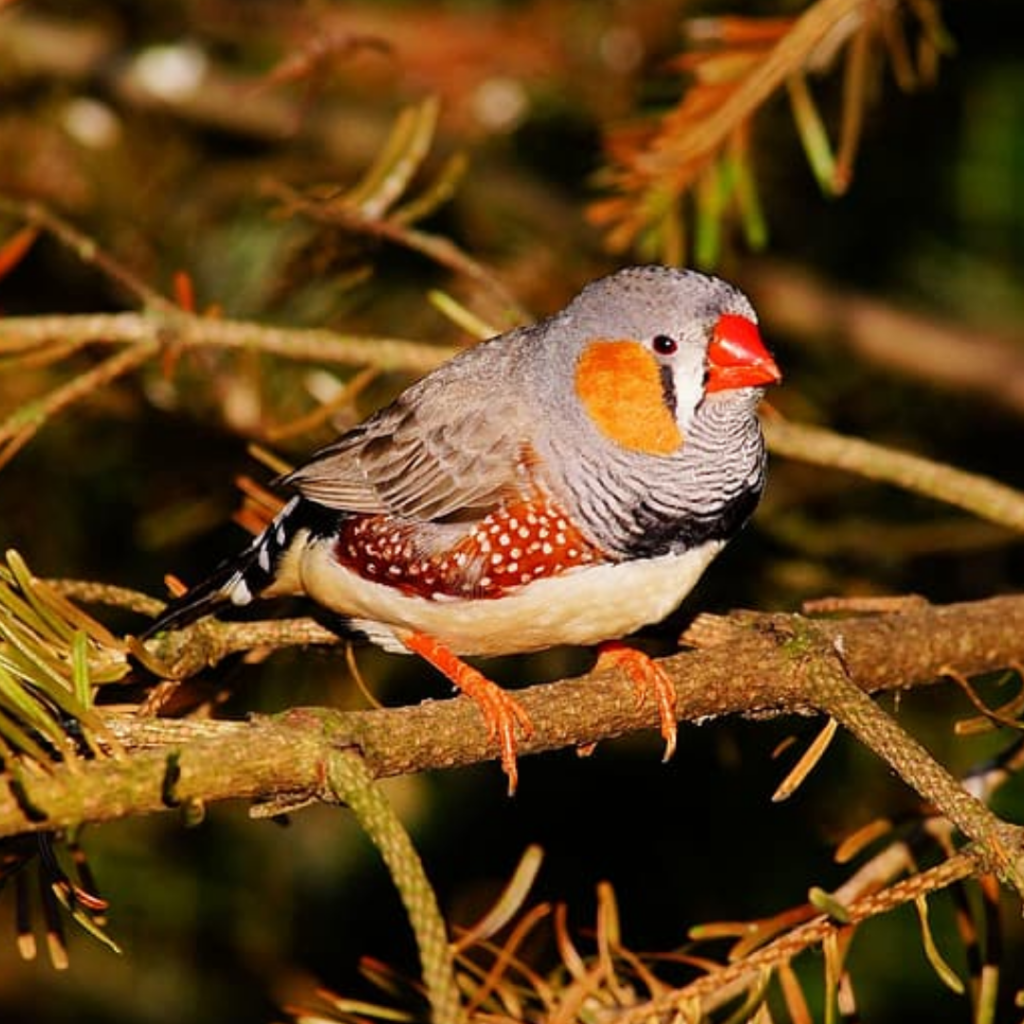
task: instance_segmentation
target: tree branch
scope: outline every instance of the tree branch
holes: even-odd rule
[[[764,432],[770,449],[774,454],[853,473],[874,480],[891,484],[962,509],[989,521],[1017,531],[1024,531],[1024,494],[993,479],[919,456],[825,429],[786,420],[778,416],[766,416],[763,421]]]
[[[0,421],[0,466],[10,460],[49,421],[106,384],[156,358],[161,352],[200,347],[263,351],[282,358],[426,373],[456,353],[458,349],[390,338],[344,335],[328,330],[285,328],[199,316],[180,309],[164,308],[141,313],[64,315],[0,318],[0,355],[12,369],[36,359],[65,358],[68,354],[94,344],[121,344],[125,346],[95,367],[23,405]]]
[[[384,337],[345,334],[321,328],[288,328],[258,323],[200,316],[180,309],[160,315],[152,313],[68,314],[0,318],[0,355],[16,355],[45,348],[49,345],[74,343],[79,347],[95,344],[122,344],[139,345],[159,341],[163,347],[193,348],[198,347],[255,350],[297,361],[316,361],[353,366],[373,365],[385,370],[426,373],[457,353],[459,348]]]
[[[108,713],[107,726],[128,750],[128,756],[54,766],[48,773],[26,770],[6,780],[0,796],[0,835],[44,831],[165,810],[183,804],[235,798],[295,804],[324,797],[324,765],[338,748],[357,748],[375,777],[463,765],[494,759],[496,755],[474,703],[462,697],[401,708],[344,713],[323,709],[296,709],[247,723],[148,719]],[[869,692],[929,683],[951,670],[969,676],[1015,664],[1024,654],[1024,596],[1012,596],[885,615],[816,622],[813,627],[824,642],[842,650],[844,669],[853,683]],[[677,686],[680,719],[692,722],[728,714],[807,713],[827,704],[809,688],[807,665],[786,649],[795,629],[808,621],[798,616],[740,613],[718,622],[729,639],[724,644],[678,654],[661,662]],[[616,672],[596,672],[583,677],[527,688],[516,693],[535,725],[534,735],[519,742],[522,754],[586,745],[658,724],[658,711],[650,704],[637,705],[631,681]]]

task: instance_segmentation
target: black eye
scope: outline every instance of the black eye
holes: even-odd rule
[[[656,353],[663,356],[669,356],[675,353],[678,349],[678,345],[677,341],[668,335],[661,334],[656,336],[652,339],[651,346]]]

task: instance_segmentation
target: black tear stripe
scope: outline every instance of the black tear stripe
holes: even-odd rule
[[[663,397],[663,401],[671,414],[675,419],[677,411],[677,394],[673,374],[670,366],[662,364],[659,367]]]

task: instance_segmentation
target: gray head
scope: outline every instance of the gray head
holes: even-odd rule
[[[709,530],[731,527],[749,512],[763,481],[763,446],[754,409],[765,385],[778,381],[779,371],[760,339],[752,306],[739,290],[716,277],[657,266],[629,268],[588,285],[562,312],[533,328],[522,346],[520,367],[531,377],[523,391],[531,396],[537,428],[534,439],[552,491],[569,506],[607,551],[658,550],[695,541],[692,523]],[[736,515],[717,516],[714,509],[738,508]]]
[[[702,402],[739,399],[752,408],[757,393],[733,394],[739,390],[760,388],[779,379],[778,370],[759,338],[756,315],[747,297],[728,282],[704,274],[658,266],[641,266],[626,269],[589,284],[563,311],[540,325],[529,349],[537,387],[547,405],[581,412],[605,438],[634,450],[664,455],[681,445]],[[568,378],[574,384],[570,392],[565,386]]]

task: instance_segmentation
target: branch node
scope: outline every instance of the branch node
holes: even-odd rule
[[[181,778],[181,769],[180,762],[181,754],[180,750],[172,750],[167,753],[165,760],[165,768],[161,784],[161,800],[165,807],[172,809],[180,807],[183,800],[178,796],[177,788]]]

